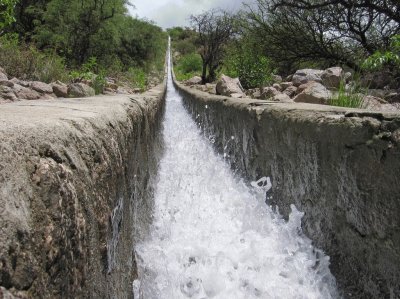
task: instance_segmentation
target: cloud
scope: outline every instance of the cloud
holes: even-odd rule
[[[239,9],[243,0],[159,0],[155,1],[147,0],[136,0],[132,1],[136,8],[137,9],[131,12],[141,18],[146,18],[155,21],[160,27],[167,28],[177,26],[185,26],[189,25],[189,16],[193,14],[198,14],[212,8],[221,8],[230,11],[235,11]]]

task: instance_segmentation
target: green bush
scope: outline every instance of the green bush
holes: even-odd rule
[[[16,34],[10,34],[0,37],[0,64],[5,70],[10,77],[15,77],[28,80],[36,80],[48,83],[58,80],[65,81],[68,79],[68,73],[65,64],[65,59],[59,56],[53,51],[39,51],[34,46],[20,45]]]
[[[147,86],[147,80],[148,80],[146,72],[143,69],[139,68],[135,68],[131,67],[126,73],[125,75],[130,83],[136,88],[140,88],[142,90],[140,91],[145,91]]]
[[[202,68],[202,61],[201,56],[195,53],[191,53],[181,57],[176,63],[174,69],[177,80],[181,81],[191,79],[193,76],[197,76],[201,74]]]
[[[181,57],[178,61],[175,69],[179,69],[182,73],[186,74],[189,73],[200,72],[202,69],[202,60],[199,54],[192,53]]]
[[[222,72],[231,77],[238,77],[243,87],[247,89],[256,88],[272,83],[272,76],[275,71],[269,58],[259,54],[250,47],[244,46],[240,47],[233,47],[227,55],[224,61],[224,65]]]
[[[365,60],[362,66],[364,69],[371,70],[378,70],[382,69],[385,65],[390,64],[400,67],[400,35],[396,35],[392,37],[390,46],[388,50],[384,52],[378,51]]]

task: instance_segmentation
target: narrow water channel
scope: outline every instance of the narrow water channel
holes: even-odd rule
[[[227,299],[276,298],[289,299],[338,298],[334,277],[329,270],[329,258],[313,247],[309,239],[301,235],[300,228],[302,214],[294,208],[289,221],[285,222],[269,207],[265,204],[265,191],[253,189],[234,176],[226,162],[214,152],[209,140],[204,137],[182,105],[182,99],[173,86],[171,75],[169,73],[166,112],[163,128],[165,151],[160,164],[157,182],[154,207],[154,219],[149,236],[135,248],[138,264],[139,278],[133,285],[135,298],[149,299],[212,298]]]

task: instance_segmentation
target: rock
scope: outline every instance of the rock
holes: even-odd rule
[[[293,97],[296,95],[298,88],[294,86],[290,86],[284,90],[283,93],[287,95],[292,98]]]
[[[248,90],[247,95],[251,97],[251,98],[260,99],[261,97],[261,93],[259,88],[254,88],[256,89],[252,89]]]
[[[292,80],[293,84],[297,87],[308,82],[313,81],[321,83],[322,82],[322,78],[321,77],[323,73],[323,71],[322,70],[308,69],[297,70],[296,72],[293,76]]]
[[[379,71],[381,72],[368,73],[363,76],[361,80],[361,85],[366,86],[370,89],[389,89],[393,88],[395,89],[399,87],[400,87],[398,82],[397,81],[393,76],[391,72],[387,71]]]
[[[241,93],[235,93],[231,94],[231,97],[234,98],[244,98],[247,96],[245,94]]]
[[[231,78],[225,75],[222,75],[220,80],[217,82],[216,89],[216,93],[219,95],[230,96],[233,94],[243,94],[244,96],[244,90],[238,78]]]
[[[49,94],[53,93],[53,89],[51,85],[41,82],[37,81],[33,81],[32,83],[31,81],[30,87],[34,90],[40,93]]]
[[[261,94],[261,98],[264,99],[268,99],[273,97],[281,93],[276,89],[273,87],[266,87],[262,89]]]
[[[397,112],[398,110],[396,107],[390,104],[386,101],[378,97],[368,95],[363,98],[363,102],[361,106],[362,109],[374,110],[375,111]]]
[[[294,102],[300,102],[318,104],[328,104],[331,94],[327,88],[321,84],[317,82],[311,82],[300,87],[302,87],[303,91],[294,98]]]
[[[351,72],[347,72],[344,74],[344,78],[347,84],[348,83],[349,83],[352,77],[353,76]]]
[[[273,82],[277,83],[281,83],[283,80],[281,76],[277,75],[272,75],[272,78]]]
[[[55,82],[51,84],[53,93],[58,97],[67,98],[68,96],[68,86],[65,84],[59,82]]]
[[[392,103],[399,103],[400,101],[400,91],[396,92],[391,92],[386,95],[385,96],[384,98],[387,102]]]
[[[185,80],[185,84],[189,86],[193,85],[197,85],[202,83],[202,78],[199,76],[195,76],[190,79],[186,81]]]
[[[30,87],[31,82],[18,79],[19,78],[12,78],[10,81],[21,86],[28,88]]]
[[[83,97],[88,97],[95,96],[95,90],[91,87],[83,83],[73,83],[68,86],[68,96],[72,98]]]
[[[334,67],[326,69],[321,75],[322,83],[323,85],[328,88],[339,88],[341,82],[344,78],[344,72],[342,68],[340,67]]]
[[[1,80],[0,78],[0,86],[6,86],[12,88],[14,85],[15,84],[11,81],[5,80]]]
[[[17,101],[18,99],[14,92],[12,88],[8,86],[0,86],[0,98],[4,99],[3,100],[3,101],[8,102],[13,101]]]
[[[281,91],[283,90],[280,84],[276,83],[274,83],[272,87],[274,87],[276,90]]]
[[[293,83],[291,82],[284,82],[280,83],[280,85],[282,89],[282,91],[286,90],[288,87],[293,86]]]
[[[285,81],[290,82],[292,81],[294,75],[292,74],[293,75],[288,75],[285,79]]]
[[[212,94],[216,94],[216,84],[207,83],[205,86],[206,86],[208,92]]]
[[[118,85],[115,83],[111,82],[107,82],[106,85],[105,89],[106,88],[116,91],[118,89]]]
[[[367,92],[367,94],[373,97],[382,98],[384,98],[386,94],[386,91],[382,89],[368,89]]]
[[[36,91],[25,87],[15,83],[13,89],[16,96],[20,99],[31,100],[35,100],[40,99],[41,95]]]
[[[0,67],[0,80],[8,80],[8,77],[6,73],[3,68]]]
[[[275,96],[269,99],[270,100],[279,102],[283,102],[287,103],[289,102],[293,102],[293,101],[287,94],[283,93],[281,94],[275,95]]]

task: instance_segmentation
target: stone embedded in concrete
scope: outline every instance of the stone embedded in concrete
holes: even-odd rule
[[[313,241],[316,246],[324,250],[330,257],[331,269],[346,297],[362,299],[400,298],[400,216],[400,158],[400,114],[318,105],[302,103],[275,103],[256,100],[235,99],[196,92],[176,83],[177,87],[184,96],[185,104],[205,132],[214,136],[216,149],[222,153],[229,152],[231,166],[250,181],[269,175],[273,184],[271,205],[279,205],[279,210],[286,218],[290,212],[290,205],[294,203],[305,215],[302,222],[303,230]],[[231,142],[231,136],[235,137],[235,142]]]
[[[137,278],[135,256],[133,249],[136,229],[135,217],[144,229],[150,222],[150,215],[146,214],[151,206],[152,187],[151,182],[157,167],[157,142],[163,113],[165,84],[141,95],[101,97],[82,99],[64,99],[57,101],[21,101],[0,106],[0,154],[0,287],[0,297],[10,295],[23,298],[130,298],[132,294],[132,281]]]

